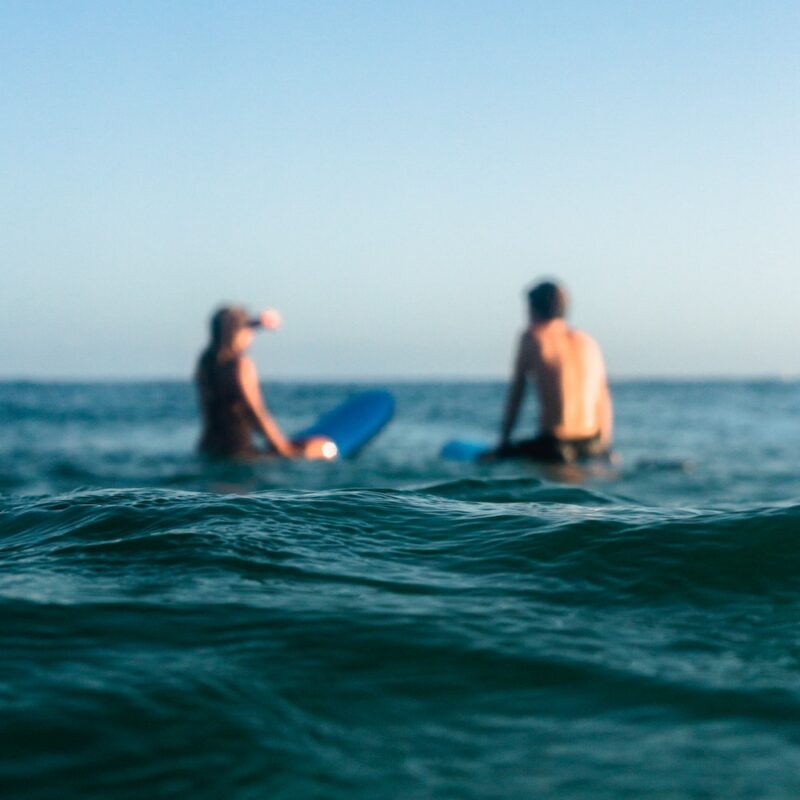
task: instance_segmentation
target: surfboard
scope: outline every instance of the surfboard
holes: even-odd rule
[[[448,442],[441,448],[440,457],[446,460],[465,462],[477,461],[483,455],[487,453],[492,449],[491,445],[485,442],[470,440],[453,440]]]
[[[336,445],[340,458],[352,458],[383,429],[393,416],[395,405],[394,397],[388,392],[380,390],[371,390],[355,394],[338,406],[324,414],[309,427],[298,432],[291,437],[295,442],[317,436],[329,437]]]

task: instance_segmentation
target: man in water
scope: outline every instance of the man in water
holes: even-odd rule
[[[499,445],[492,455],[501,458],[522,458],[551,463],[570,463],[590,457],[608,455],[612,438],[613,412],[602,353],[596,342],[586,333],[569,327],[565,320],[567,297],[563,288],[552,282],[541,282],[528,293],[530,323],[521,336],[506,400]],[[511,437],[529,378],[536,386],[540,405],[539,434],[533,439],[512,442]]]

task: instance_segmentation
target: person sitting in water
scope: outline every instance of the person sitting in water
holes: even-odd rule
[[[569,327],[564,319],[567,305],[567,294],[561,286],[549,281],[534,286],[528,294],[530,323],[521,335],[507,395],[499,443],[492,456],[504,458],[523,458],[552,463],[570,463],[590,457],[609,455],[612,438],[613,412],[602,353],[597,343],[586,333]],[[528,378],[534,383],[538,394],[540,410],[538,435],[532,439],[512,442],[511,437],[524,396]]]
[[[274,310],[264,311],[258,318],[250,319],[243,308],[228,306],[219,309],[211,318],[211,341],[199,358],[195,376],[202,416],[203,427],[199,448],[205,454],[217,457],[253,457],[260,454],[253,442],[253,433],[260,433],[266,441],[271,453],[290,458],[330,458],[336,455],[336,446],[330,440],[319,437],[295,444],[285,436],[267,409],[263,401],[254,362],[245,354],[252,341],[254,328],[277,330],[281,325],[281,316]]]

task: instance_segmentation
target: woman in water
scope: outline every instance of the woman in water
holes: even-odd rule
[[[335,446],[329,439],[317,438],[294,444],[285,436],[266,408],[262,398],[255,365],[245,353],[253,340],[253,329],[260,327],[275,331],[281,324],[280,314],[273,310],[264,311],[257,319],[250,319],[244,309],[230,306],[219,309],[211,318],[211,341],[201,355],[197,365],[196,378],[203,423],[203,430],[199,446],[203,453],[217,457],[253,457],[260,454],[253,442],[253,433],[260,433],[265,439],[271,453],[290,458],[333,458],[336,454]]]

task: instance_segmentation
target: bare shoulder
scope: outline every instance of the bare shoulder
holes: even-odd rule
[[[577,329],[570,329],[570,335],[576,345],[588,352],[600,354],[600,349],[598,344],[594,338],[584,331]]]
[[[602,375],[605,371],[605,366],[603,353],[599,345],[595,339],[585,332],[576,330],[574,333],[575,338],[572,340],[575,342],[576,350],[581,353],[585,363],[592,364]]]
[[[245,356],[241,356],[236,359],[236,364],[235,368],[237,376],[244,381],[253,381],[256,377],[256,370],[255,365],[251,358]]]

